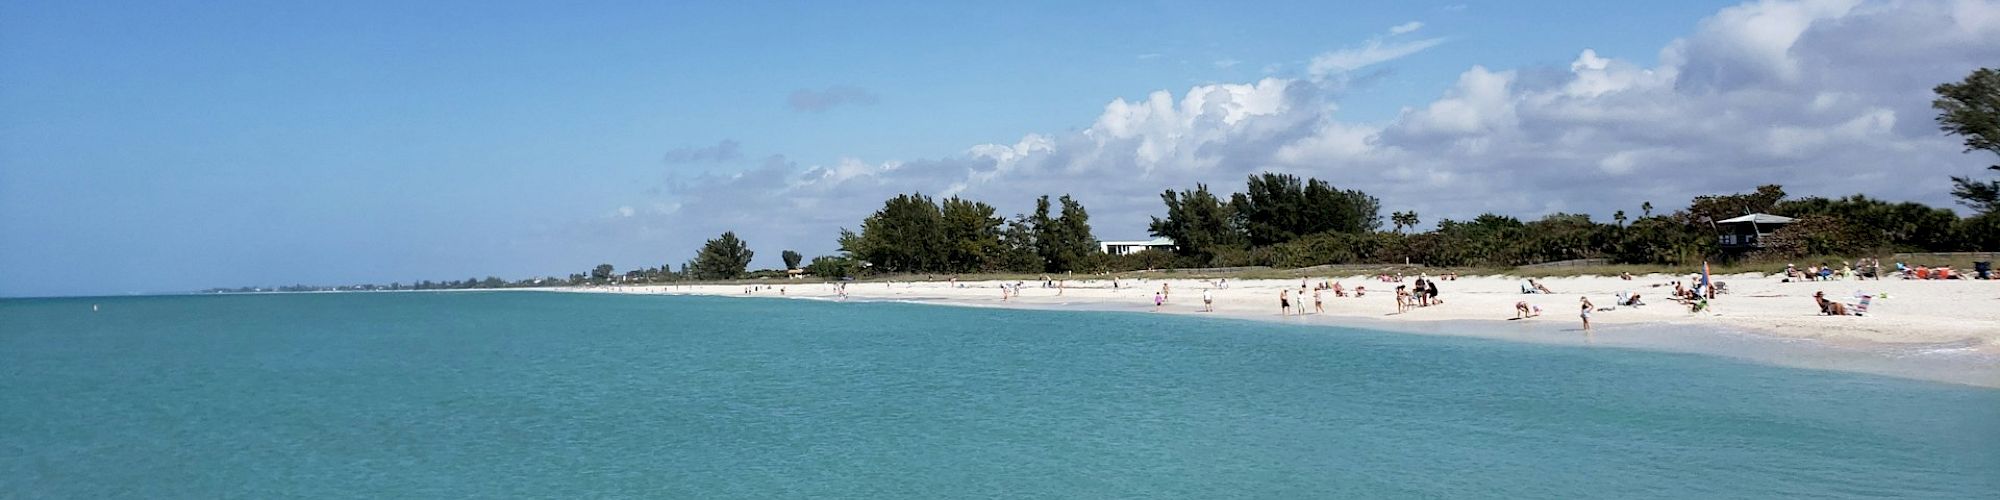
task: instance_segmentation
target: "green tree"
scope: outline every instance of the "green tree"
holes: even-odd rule
[[[951,272],[972,272],[998,270],[1003,265],[1001,232],[1006,220],[996,215],[995,208],[985,203],[954,197],[943,200],[940,208],[944,254],[940,270]]]
[[[793,250],[788,249],[781,252],[781,257],[786,269],[798,269],[803,258],[801,254]]]
[[[592,269],[590,273],[590,279],[597,282],[602,282],[609,279],[614,274],[614,267],[609,264],[600,264]]]
[[[1691,202],[1687,212],[1692,218],[1693,223],[1705,225],[1718,221],[1754,213],[1767,213],[1786,196],[1780,185],[1764,185],[1749,193],[1697,196]]]
[[[817,256],[804,268],[807,272],[813,275],[829,279],[836,279],[853,276],[855,272],[859,267],[857,262],[850,258],[839,256]]]
[[[942,214],[937,204],[930,198],[918,193],[897,196],[884,202],[884,207],[862,221],[860,233],[843,230],[840,240],[841,249],[855,258],[873,265],[875,269],[884,272],[918,272],[943,270],[947,245]]]
[[[1327,183],[1316,179],[1304,181],[1293,175],[1267,172],[1249,177],[1245,192],[1232,195],[1231,206],[1235,208],[1250,244],[1254,246],[1264,246],[1292,240],[1302,236],[1324,232],[1357,233],[1375,230],[1380,226],[1379,201],[1359,191],[1338,189]]]
[[[1397,233],[1401,233],[1404,228],[1415,229],[1420,223],[1417,212],[1411,211],[1404,211],[1402,212],[1396,212],[1391,215],[1391,220],[1394,225]]]
[[[746,270],[754,254],[743,240],[739,239],[733,232],[725,232],[717,238],[708,240],[698,252],[691,266],[696,277],[702,279],[731,279],[741,276]]]
[[[1992,68],[1979,68],[1960,82],[1937,85],[1933,91],[1939,96],[1932,104],[1940,113],[1937,119],[1943,132],[1964,138],[1965,152],[1980,150],[2000,154],[2000,72]],[[1969,177],[1951,177],[1954,184],[1953,194],[1963,204],[1983,214],[1995,212],[2000,206],[2000,180],[1978,181]],[[2000,165],[1987,167],[2000,172]]]
[[[1192,258],[1207,266],[1219,248],[1240,247],[1244,240],[1241,230],[1233,223],[1234,215],[1232,206],[1211,193],[1205,184],[1197,184],[1196,189],[1179,191],[1167,190],[1160,195],[1165,204],[1167,214],[1165,218],[1154,217],[1149,225],[1149,232],[1152,236],[1172,239],[1176,246],[1175,253]]]
[[[1058,201],[1060,212],[1051,217],[1051,205],[1047,195],[1038,198],[1035,211],[1028,221],[1033,226],[1035,254],[1042,260],[1044,272],[1089,271],[1095,266],[1097,249],[1088,221],[1088,213],[1081,204],[1065,193]]]

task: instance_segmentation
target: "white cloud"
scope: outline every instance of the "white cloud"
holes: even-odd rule
[[[1317,78],[1343,74],[1362,68],[1405,57],[1441,44],[1446,40],[1440,37],[1402,42],[1386,42],[1380,39],[1372,39],[1358,47],[1346,48],[1322,54],[1312,58],[1308,65],[1308,73]]]
[[[1424,23],[1415,21],[1410,22],[1391,27],[1388,32],[1392,35],[1397,35],[1404,34],[1416,31],[1424,26]]]
[[[1334,76],[1437,46],[1441,38],[1394,44],[1377,39],[1313,59],[1308,79],[1266,78],[1246,83],[1199,85],[1179,94],[1159,90],[1137,100],[1113,99],[1088,127],[1063,134],[1029,134],[1014,143],[975,145],[955,157],[905,161],[846,160],[804,169],[778,156],[746,174],[692,178],[667,194],[677,204],[670,233],[700,236],[728,229],[809,252],[830,251],[835,227],[851,227],[893,193],[959,194],[992,202],[1008,214],[1024,210],[1034,195],[1072,193],[1090,208],[1099,235],[1137,236],[1158,208],[1158,192],[1206,182],[1223,191],[1239,190],[1244,176],[1267,169],[1314,176],[1380,196],[1387,210],[1417,210],[1429,219],[1467,217],[1489,211],[1528,216],[1558,210],[1605,214],[1649,201],[1663,208],[1679,206],[1696,194],[1737,191],[1775,182],[1798,194],[1865,194],[1949,206],[1947,176],[1976,172],[1988,159],[1966,154],[1931,123],[1930,88],[2000,57],[2000,0],[1888,1],[1870,3],[1761,1],[1724,9],[1661,49],[1659,63],[1647,66],[1580,47],[1570,63],[1558,67],[1467,68],[1439,98],[1409,106],[1393,120],[1372,123],[1341,120]]]
[[[1220,69],[1227,69],[1235,66],[1241,63],[1239,60],[1226,58],[1219,60],[1213,62],[1214,66]]]

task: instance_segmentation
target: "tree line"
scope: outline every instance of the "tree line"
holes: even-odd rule
[[[1765,185],[1746,192],[1695,196],[1683,207],[1657,213],[1651,201],[1639,203],[1636,218],[1619,209],[1604,223],[1585,214],[1555,213],[1530,221],[1491,212],[1464,220],[1440,219],[1431,230],[1418,232],[1423,220],[1415,210],[1394,211],[1384,232],[1381,202],[1373,196],[1318,179],[1268,172],[1249,176],[1242,191],[1219,196],[1205,184],[1161,193],[1162,212],[1148,223],[1148,234],[1173,240],[1175,248],[1112,256],[1099,252],[1086,209],[1070,195],[1038,197],[1031,212],[1003,218],[989,203],[953,196],[939,201],[919,193],[897,195],[837,238],[839,253],[814,257],[809,263],[793,249],[780,253],[784,266],[823,278],[892,273],[1048,273],[1125,271],[1141,269],[1264,266],[1296,268],[1327,264],[1420,264],[1450,267],[1504,267],[1559,260],[1601,258],[1615,263],[1689,265],[1708,260],[1768,260],[1899,251],[1947,252],[2000,249],[2000,181],[1953,176],[1951,193],[1972,215],[1912,202],[1891,202],[1865,196],[1789,198],[1781,185]],[[463,289],[784,277],[787,270],[747,270],[755,253],[732,231],[707,241],[677,270],[668,265],[618,272],[608,263],[564,278],[548,277],[509,281],[494,277],[412,284],[219,288],[210,292]],[[2000,154],[2000,70],[1980,68],[1961,81],[1936,85],[1933,105],[1941,132],[1963,139],[1964,151]],[[1771,234],[1752,252],[1725,254],[1719,242],[1719,221],[1752,213],[1764,213],[1797,219]]]

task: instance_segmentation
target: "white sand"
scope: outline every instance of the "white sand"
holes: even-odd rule
[[[1630,325],[1692,325],[1749,331],[1781,337],[1814,339],[1837,345],[1952,345],[1987,354],[2000,354],[2000,281],[1851,280],[1783,283],[1776,277],[1748,274],[1717,277],[1731,291],[1710,302],[1711,312],[1695,313],[1669,299],[1673,286],[1650,286],[1673,282],[1675,276],[1651,275],[1627,281],[1612,276],[1539,279],[1556,294],[1519,294],[1521,279],[1510,277],[1466,277],[1438,283],[1444,303],[1396,314],[1392,284],[1369,277],[1313,278],[1337,281],[1351,291],[1356,285],[1368,287],[1366,297],[1337,297],[1323,291],[1324,313],[1312,313],[1311,291],[1303,301],[1296,297],[1300,280],[1229,280],[1226,288],[1218,288],[1209,280],[1124,278],[1114,290],[1109,279],[1071,279],[1062,290],[1043,288],[1039,282],[1023,283],[1020,296],[1003,302],[1000,282],[855,282],[846,286],[851,300],[904,300],[973,306],[1153,311],[1153,297],[1163,284],[1170,286],[1170,301],[1157,312],[1167,314],[1201,314],[1201,291],[1212,290],[1217,316],[1339,324],[1342,319],[1364,318],[1388,322],[1481,321],[1508,323],[1519,300],[1542,308],[1542,315],[1527,322],[1553,322],[1580,328],[1578,297],[1587,296],[1599,308],[1612,306],[1619,291],[1641,293],[1647,305],[1592,313],[1592,322],[1599,327]],[[591,291],[780,297],[805,298],[838,299],[835,285],[802,281],[771,281],[746,295],[747,285],[666,286],[658,285],[587,289]],[[1811,295],[1821,291],[1834,300],[1853,303],[1857,292],[1876,296],[1867,316],[1821,317]],[[1293,304],[1308,311],[1303,318],[1279,317],[1278,293],[1284,289],[1294,292]]]

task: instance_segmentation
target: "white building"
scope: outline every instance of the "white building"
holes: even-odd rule
[[[1115,255],[1127,255],[1150,249],[1157,249],[1167,251],[1174,250],[1176,246],[1173,240],[1162,237],[1149,240],[1117,241],[1100,241],[1100,250],[1106,254]]]

